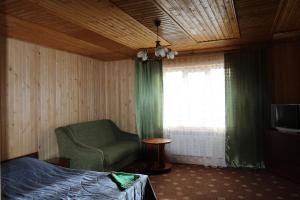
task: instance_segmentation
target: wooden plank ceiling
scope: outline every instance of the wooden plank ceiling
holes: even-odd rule
[[[239,33],[237,21],[233,4],[232,0],[226,1],[212,1],[204,0],[200,1],[194,0],[179,1],[175,0],[155,0],[157,6],[162,8],[172,19],[177,22],[180,27],[187,33],[197,42],[201,42],[217,40],[235,38],[239,38],[240,34]]]
[[[300,1],[298,0],[285,0],[280,3],[275,20],[274,27],[274,32],[278,33],[294,31],[300,30]]]
[[[182,52],[212,51],[231,48],[252,43],[271,41],[274,34],[290,33],[300,30],[300,1],[290,0],[161,0],[30,0],[1,0],[0,5],[0,33],[7,36],[59,49],[84,55],[102,60],[113,60],[134,57],[138,49],[154,47],[156,39],[156,29],[153,22],[156,18],[162,21],[159,33],[161,44]]]

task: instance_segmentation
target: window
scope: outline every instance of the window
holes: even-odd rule
[[[171,161],[176,162],[207,165],[208,166],[226,166],[225,161],[225,86],[224,63],[223,53],[218,55],[195,56],[183,57],[170,61],[164,62],[164,75],[163,79],[164,83],[164,137],[172,139],[172,143],[166,146],[166,154]]]
[[[216,128],[225,129],[225,84],[223,63],[203,65],[195,63],[193,66],[181,67],[168,67],[164,68],[164,126],[168,128],[184,127],[185,128],[197,129],[201,128],[205,129]]]

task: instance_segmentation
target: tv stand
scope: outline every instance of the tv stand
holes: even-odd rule
[[[298,183],[300,183],[300,134],[293,132],[281,132],[275,129],[271,129],[267,131],[266,138],[266,165],[267,169],[274,173]]]

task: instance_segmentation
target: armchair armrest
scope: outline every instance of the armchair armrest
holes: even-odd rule
[[[104,154],[101,150],[81,143],[76,140],[69,131],[64,128],[59,128],[55,130],[57,136],[60,156],[65,157],[70,159],[70,167],[73,168],[83,169],[94,170],[99,171],[104,169]]]
[[[117,135],[118,139],[121,140],[129,140],[139,142],[139,136],[136,134],[131,133],[123,131],[119,131]]]
[[[139,138],[138,134],[135,134],[123,131],[116,126],[113,121],[109,120],[108,120],[111,125],[111,127],[116,136],[118,140],[129,140],[139,142]]]

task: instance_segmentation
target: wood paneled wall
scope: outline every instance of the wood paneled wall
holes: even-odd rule
[[[6,113],[6,96],[5,92],[6,74],[6,41],[4,38],[0,37],[0,161],[2,157],[1,151],[2,153],[2,148],[6,149],[6,144],[4,143],[5,139],[5,133]],[[0,23],[2,19],[0,17]],[[0,193],[1,195],[1,191]]]
[[[130,132],[136,133],[135,102],[135,92],[134,88],[135,72],[134,61],[130,59],[128,60],[106,62],[104,63],[105,67],[106,95],[105,94],[106,100],[106,118],[111,119],[117,124],[124,130]]]
[[[282,42],[274,43],[272,49],[272,79],[273,92],[272,103],[277,103],[300,104],[300,41],[291,41],[287,42]]]
[[[54,129],[59,126],[79,122],[91,120],[108,118],[113,120],[119,127],[126,131],[135,132],[134,97],[133,91],[134,79],[134,64],[132,60],[104,62],[78,55],[52,49],[33,44],[12,39],[7,39],[6,64],[6,86],[1,93],[5,90],[6,96],[6,106],[7,112],[5,124],[1,124],[3,129],[1,138],[3,146],[1,150],[2,155],[2,159],[12,158],[37,151],[39,151],[41,160],[58,155],[58,150]]]

